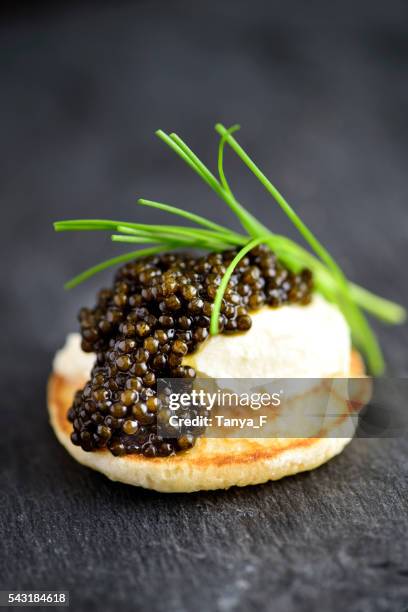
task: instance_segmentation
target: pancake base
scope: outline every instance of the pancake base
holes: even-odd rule
[[[335,424],[327,437],[278,439],[274,438],[199,438],[192,449],[170,457],[160,458],[147,458],[137,454],[115,457],[106,449],[87,452],[72,444],[70,437],[72,426],[66,416],[76,390],[85,384],[83,379],[75,383],[53,372],[49,378],[48,389],[48,407],[51,424],[58,439],[74,459],[80,463],[104,474],[111,480],[162,492],[192,492],[202,490],[226,489],[232,486],[244,486],[262,483],[316,468],[341,452],[351,439],[349,422],[346,415]],[[353,352],[350,376],[357,377],[364,375],[364,367],[359,353]]]

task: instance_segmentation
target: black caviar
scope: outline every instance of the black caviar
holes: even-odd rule
[[[210,318],[217,289],[228,266],[236,254],[236,249],[197,257],[181,254],[164,254],[134,261],[121,267],[116,274],[113,287],[99,291],[97,305],[93,309],[82,308],[79,314],[83,351],[96,353],[96,361],[89,380],[83,389],[77,392],[67,417],[73,424],[72,442],[87,451],[106,447],[116,456],[128,453],[139,453],[148,457],[167,456],[192,447],[195,441],[194,436],[186,434],[166,440],[157,435],[157,413],[164,408],[156,394],[157,377],[191,379],[195,377],[194,369],[183,364],[183,356],[193,352],[209,335]],[[307,268],[296,275],[286,269],[266,246],[258,246],[249,252],[238,264],[228,284],[222,303],[219,325],[220,333],[246,332],[251,326],[250,313],[266,305],[274,307],[289,303],[308,304],[311,298],[312,274]]]

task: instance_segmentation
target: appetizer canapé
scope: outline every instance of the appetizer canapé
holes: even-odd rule
[[[234,130],[216,126],[221,136],[218,160],[219,178],[215,177],[178,136],[160,135],[236,213],[246,233],[241,234],[194,214],[168,205],[144,200],[139,203],[182,216],[200,227],[155,225],[98,220],[56,222],[56,230],[114,230],[114,241],[151,244],[146,248],[120,256],[91,268],[71,281],[70,287],[110,265],[122,263],[110,288],[100,290],[94,308],[81,308],[79,315],[81,337],[71,337],[65,349],[57,354],[49,387],[50,418],[59,439],[79,461],[107,474],[110,478],[163,491],[187,491],[258,483],[315,467],[339,452],[350,439],[345,418],[335,422],[326,436],[290,439],[212,439],[183,432],[164,438],[157,429],[158,414],[168,409],[157,393],[157,381],[164,378],[193,379],[198,375],[213,378],[309,378],[362,376],[362,361],[352,349],[352,343],[362,351],[373,374],[380,374],[383,368],[381,350],[360,308],[394,324],[404,318],[403,309],[349,282],[333,259],[231,135]],[[234,197],[223,171],[223,151],[227,142],[265,186],[316,253],[311,253],[288,238],[273,233],[250,214]],[[208,253],[192,255],[192,248]]]

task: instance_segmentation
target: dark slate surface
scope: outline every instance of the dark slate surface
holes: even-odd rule
[[[66,295],[61,282],[84,266],[118,250],[101,236],[54,236],[49,225],[56,218],[84,216],[136,217],[135,198],[141,195],[188,206],[223,221],[228,215],[201,183],[151,135],[156,127],[180,131],[210,161],[217,145],[211,127],[216,120],[243,123],[242,140],[356,281],[407,304],[406,274],[400,270],[407,257],[407,103],[408,12],[406,2],[232,2],[207,3],[184,2],[78,3],[64,9],[40,4],[26,15],[8,12],[0,27],[0,187],[4,280],[2,287],[2,474],[0,588],[69,588],[74,610],[232,610],[400,612],[408,607],[407,514],[407,440],[355,440],[340,457],[315,472],[252,488],[200,494],[167,496],[114,484],[74,463],[57,443],[46,421],[45,386],[53,352],[74,327],[78,305],[91,302],[100,278]],[[242,200],[278,230],[288,229],[285,221],[260,188],[230,155],[227,164]],[[379,330],[392,374],[407,375],[407,328]],[[143,221],[156,218],[150,211],[138,212]]]

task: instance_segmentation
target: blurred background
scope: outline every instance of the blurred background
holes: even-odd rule
[[[316,472],[271,485],[198,496],[169,498],[114,484],[74,463],[56,442],[47,423],[44,388],[54,351],[62,344],[67,332],[76,330],[79,306],[93,303],[96,290],[112,278],[111,270],[66,293],[62,284],[82,269],[125,250],[103,234],[54,234],[53,220],[88,217],[171,223],[173,218],[135,205],[139,196],[185,207],[237,228],[236,222],[223,203],[153,134],[157,128],[178,132],[211,168],[215,168],[218,138],[213,129],[215,122],[242,124],[239,140],[346,270],[351,280],[407,305],[408,195],[408,3],[404,0],[307,1],[233,0],[194,2],[172,0],[83,2],[10,2],[0,15],[0,197],[2,217],[2,407],[7,435],[3,435],[6,502],[0,524],[6,530],[2,588],[71,588],[78,609],[98,609],[98,595],[109,609],[132,609],[133,602],[156,609],[180,610],[192,609],[199,601],[206,610],[260,609],[273,599],[275,612],[314,609],[363,611],[400,609],[407,600],[406,578],[407,450],[405,440],[355,441],[342,456]],[[224,167],[239,199],[273,229],[295,236],[285,216],[229,150]],[[391,374],[408,375],[408,327],[389,328],[377,325]],[[121,569],[112,589],[112,567]],[[190,586],[179,582],[188,574]]]
[[[80,304],[91,304],[97,287],[110,281],[112,270],[70,292],[63,292],[63,282],[87,266],[124,251],[104,234],[53,234],[53,220],[80,217],[172,222],[166,215],[135,206],[139,196],[183,206],[236,226],[236,222],[223,203],[153,134],[157,128],[178,132],[211,167],[215,167],[217,144],[214,122],[241,123],[240,140],[354,280],[395,300],[406,301],[406,275],[401,267],[408,256],[407,188],[408,12],[407,2],[300,2],[231,0],[205,3],[157,1],[123,2],[25,3],[2,14],[0,46],[0,194],[3,218],[3,248],[7,286],[2,303],[8,317],[19,323],[5,327],[7,342],[27,344],[50,354],[76,326],[76,313]],[[225,166],[240,200],[273,228],[292,234],[290,224],[253,177],[229,151]],[[381,330],[390,367],[407,372],[403,351],[408,338],[404,330]],[[387,350],[388,339],[393,338],[393,351]]]

